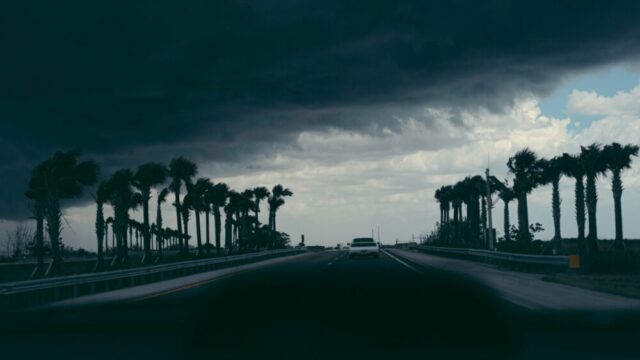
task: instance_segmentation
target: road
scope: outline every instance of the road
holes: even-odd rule
[[[563,310],[567,311],[582,310],[604,311],[613,310],[640,310],[640,300],[549,282],[542,280],[544,275],[500,270],[493,266],[481,263],[454,259],[410,251],[392,249],[390,253],[409,261],[435,271],[442,271],[459,275],[481,283],[497,292],[500,297],[513,304],[533,310]]]
[[[137,358],[152,359],[245,359],[402,359],[451,358],[511,359],[570,358],[593,359],[639,358],[635,343],[640,336],[640,315],[636,312],[615,310],[533,311],[511,301],[499,291],[470,277],[432,267],[396,254],[383,254],[380,259],[349,259],[341,251],[326,251],[278,259],[223,273],[199,274],[197,278],[183,279],[178,282],[129,289],[116,295],[107,294],[9,314],[1,314],[0,345],[3,359],[56,359],[60,358],[123,359]]]

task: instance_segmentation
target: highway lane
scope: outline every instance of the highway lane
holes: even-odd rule
[[[501,298],[523,307],[534,310],[591,310],[595,311],[640,310],[640,300],[549,282],[542,280],[543,275],[502,270],[487,264],[432,255],[413,251],[392,248],[389,252],[418,266],[422,266],[432,270],[455,274],[477,281],[495,290]]]
[[[478,283],[395,259],[385,254],[379,259],[348,259],[345,252],[326,251],[296,257],[195,285],[158,291],[151,295],[114,299],[109,302],[88,302],[2,315],[0,343],[4,359],[47,359],[84,357],[102,359],[122,358],[169,359],[183,358],[210,359],[328,359],[475,358],[498,359],[567,358],[565,353],[581,354],[581,359],[636,355],[629,339],[638,337],[637,328],[629,325],[636,323],[605,324],[574,314],[534,315],[503,300],[499,294]]]

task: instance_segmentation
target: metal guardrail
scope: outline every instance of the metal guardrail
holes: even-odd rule
[[[123,288],[145,284],[212,270],[229,267],[281,256],[298,254],[304,252],[299,249],[282,249],[262,252],[186,261],[129,269],[109,271],[97,273],[63,276],[59,277],[0,284],[0,306],[20,306],[33,305]]]
[[[421,245],[412,247],[412,249],[423,252],[454,256],[473,260],[477,261],[494,263],[511,267],[522,268],[526,270],[561,270],[565,271],[569,269],[569,256],[543,255],[534,255],[511,253],[486,250],[463,248],[453,248],[430,246]]]

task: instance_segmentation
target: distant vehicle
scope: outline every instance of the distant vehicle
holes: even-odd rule
[[[349,259],[353,258],[357,256],[371,256],[379,258],[379,245],[375,242],[373,238],[355,238],[352,242],[349,248]]]

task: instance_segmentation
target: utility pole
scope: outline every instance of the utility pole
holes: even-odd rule
[[[490,171],[488,167],[485,172],[486,174],[487,208],[488,220],[488,229],[485,230],[487,234],[488,242],[488,246],[490,250],[494,249],[493,227],[492,224],[492,206],[493,208],[492,202],[490,184]]]
[[[382,242],[381,241],[380,236],[380,227],[378,224],[377,231],[378,239],[378,243]]]

